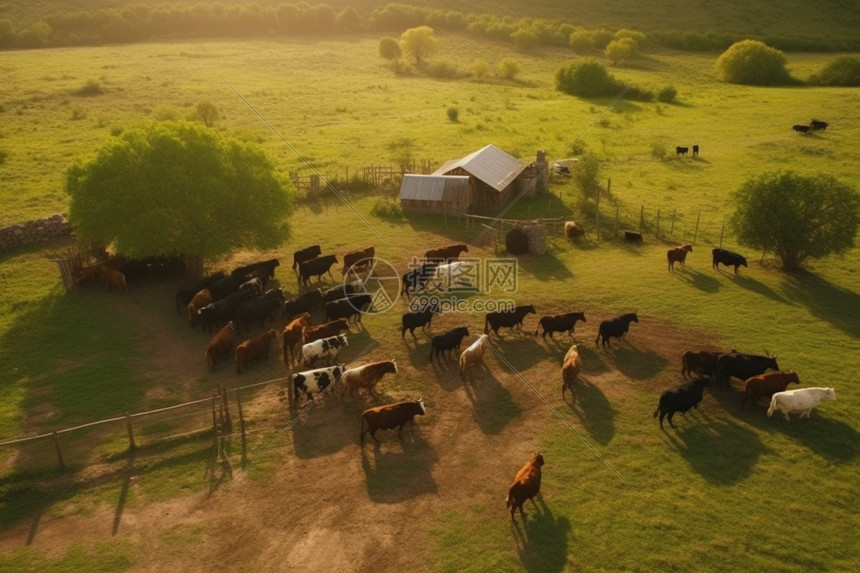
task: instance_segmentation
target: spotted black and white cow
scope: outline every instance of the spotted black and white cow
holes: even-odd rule
[[[343,364],[299,372],[291,376],[293,385],[294,399],[296,403],[303,392],[307,397],[308,401],[312,401],[314,393],[320,394],[326,391],[329,387],[338,382],[345,369]]]
[[[319,358],[327,358],[330,362],[334,360],[341,348],[349,346],[346,334],[340,334],[333,336],[324,338],[302,345],[302,353],[303,363],[307,366],[312,366]]]

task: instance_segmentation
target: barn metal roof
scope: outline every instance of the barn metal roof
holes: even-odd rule
[[[449,161],[436,170],[432,175],[442,175],[460,167],[487,185],[498,191],[504,190],[526,167],[520,161],[493,145],[489,144],[483,148],[463,158]]]
[[[404,174],[401,186],[400,195],[400,200],[444,201],[448,202],[457,201],[464,201],[468,195],[469,176],[450,176],[436,175]]]

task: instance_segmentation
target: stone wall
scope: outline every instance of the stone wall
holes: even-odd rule
[[[72,235],[72,230],[64,214],[56,214],[44,219],[33,220],[0,229],[0,253],[4,252],[19,246],[44,242],[56,237]]]

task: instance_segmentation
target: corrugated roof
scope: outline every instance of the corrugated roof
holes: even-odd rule
[[[465,201],[468,194],[469,176],[461,176],[423,175],[415,174],[404,174],[400,194],[400,200],[446,201]]]
[[[467,156],[460,159],[448,161],[431,175],[441,175],[458,168],[462,168],[473,176],[497,191],[502,191],[527,167],[515,158],[490,143],[483,148]]]

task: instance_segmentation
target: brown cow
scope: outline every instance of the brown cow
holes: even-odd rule
[[[414,423],[415,415],[425,415],[426,411],[423,401],[420,397],[417,401],[407,401],[375,407],[365,410],[362,414],[362,423],[360,439],[363,444],[365,435],[368,431],[375,442],[380,443],[375,436],[375,432],[380,429],[392,429],[399,426],[398,437],[402,438],[403,427],[408,423]]]
[[[392,360],[386,360],[348,369],[342,375],[341,379],[344,384],[341,388],[348,388],[352,398],[361,389],[367,390],[371,395],[375,395],[375,386],[383,377],[387,373],[397,374],[397,369],[396,362]]]
[[[563,399],[565,396],[566,389],[570,389],[573,394],[573,383],[578,376],[581,370],[582,362],[581,357],[578,352],[577,345],[573,344],[567,352],[564,358],[562,370],[562,379],[563,377],[562,389]]]
[[[530,499],[535,506],[534,497],[539,494],[541,482],[541,466],[544,465],[544,458],[538,451],[531,461],[525,464],[519,471],[510,487],[506,500],[506,506],[510,509],[512,521],[514,518],[515,512],[518,507],[524,520],[525,518],[523,507],[524,502]]]
[[[687,351],[682,356],[682,368],[681,372],[683,379],[692,378],[694,374],[700,377],[703,376],[710,377],[715,373],[718,359],[722,352],[715,352],[703,351],[699,352]]]
[[[309,312],[304,312],[296,317],[287,324],[284,329],[282,334],[283,342],[283,351],[284,363],[289,367],[294,361],[296,357],[295,347],[302,344],[302,340],[304,329],[310,325],[311,320]]]
[[[349,330],[349,322],[345,319],[341,318],[333,321],[327,322],[317,326],[306,326],[303,332],[303,345],[327,337],[335,336]]]
[[[102,264],[101,269],[101,280],[109,290],[115,290],[122,293],[126,293],[128,290],[125,276],[122,272]]]
[[[371,246],[363,249],[350,252],[345,254],[343,258],[343,275],[345,276],[350,268],[368,267],[372,264],[375,254],[375,250],[373,246]]]
[[[689,244],[686,244],[667,250],[668,270],[674,273],[674,263],[679,263],[683,266],[685,266],[685,260],[687,253],[693,251],[692,245]]]
[[[202,289],[195,294],[187,306],[187,313],[189,324],[193,327],[195,327],[197,322],[199,309],[204,307],[214,302],[214,300],[209,289]]]
[[[456,244],[436,249],[426,250],[425,257],[428,261],[433,260],[442,260],[442,262],[446,262],[451,259],[457,259],[462,252],[468,252],[468,247],[464,244]]]
[[[246,370],[251,363],[261,360],[268,360],[272,341],[276,339],[277,335],[274,329],[269,329],[256,336],[244,341],[237,346],[235,351],[237,367],[237,373],[241,373],[243,368]]]
[[[235,346],[235,328],[234,324],[231,320],[211,338],[206,348],[205,353],[210,370],[214,370],[215,365],[218,359],[231,353]]]
[[[566,238],[571,241],[584,235],[585,233],[585,229],[579,222],[573,221],[566,221],[564,224],[564,233]]]
[[[784,370],[782,371],[768,372],[748,378],[745,383],[744,394],[741,404],[742,406],[749,400],[754,406],[757,405],[761,397],[767,397],[769,401],[775,392],[784,392],[790,383],[799,384],[799,378],[797,374],[790,370]]]

